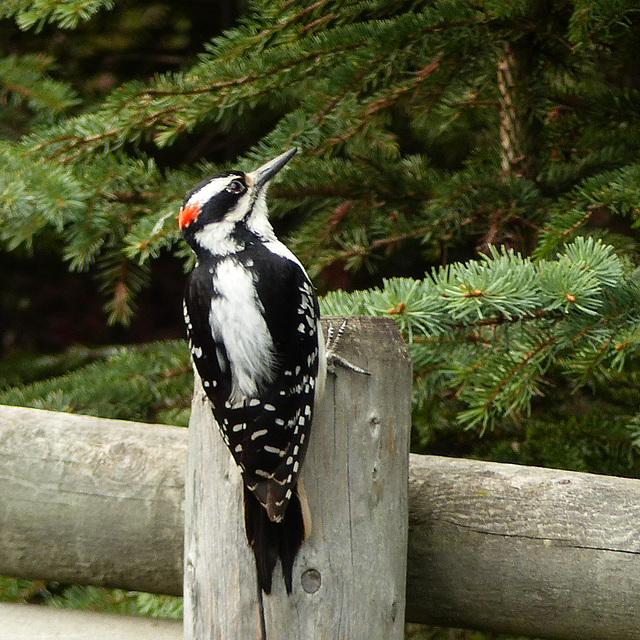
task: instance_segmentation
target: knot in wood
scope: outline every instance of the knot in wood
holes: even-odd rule
[[[302,574],[301,579],[301,583],[303,588],[306,593],[312,594],[316,592],[320,589],[321,583],[321,575],[319,571],[315,569],[308,569]]]

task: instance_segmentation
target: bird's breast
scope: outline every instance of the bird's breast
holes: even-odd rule
[[[236,259],[230,257],[219,262],[212,275],[212,283],[214,294],[211,299],[209,322],[213,338],[224,345],[232,377],[232,392],[230,398],[232,404],[240,403],[246,397],[255,397],[259,395],[260,390],[273,379],[275,364],[275,353],[273,340],[264,317],[264,310],[256,292],[253,273]]]

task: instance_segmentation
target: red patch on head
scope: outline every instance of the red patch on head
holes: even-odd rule
[[[178,223],[181,230],[195,220],[198,216],[200,212],[200,208],[198,203],[195,202],[187,204],[181,208],[178,214]]]

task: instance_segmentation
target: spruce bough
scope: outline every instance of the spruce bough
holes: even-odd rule
[[[324,294],[339,283],[356,292],[328,292],[323,301],[325,313],[364,313],[393,316],[410,345],[415,365],[414,448],[428,450],[444,439],[447,452],[596,470],[607,456],[620,460],[616,473],[636,472],[638,307],[636,290],[638,245],[635,237],[640,198],[638,93],[629,68],[639,44],[635,3],[581,2],[532,3],[451,1],[407,3],[323,1],[310,3],[256,0],[235,27],[203,44],[200,58],[183,69],[123,83],[97,101],[57,78],[51,59],[30,54],[0,59],[0,84],[8,97],[6,114],[21,115],[21,129],[8,130],[0,141],[0,240],[5,251],[32,251],[43,245],[58,252],[72,270],[89,270],[97,277],[109,322],[126,323],[136,314],[136,294],[151,282],[153,261],[170,252],[191,268],[174,220],[181,196],[194,183],[228,165],[221,158],[195,163],[183,150],[212,130],[231,139],[242,129],[253,143],[242,148],[238,166],[248,168],[295,144],[302,149],[301,158],[273,190],[275,222],[289,233],[288,241]],[[1,15],[25,29],[69,28],[114,5],[104,1],[61,0],[41,6],[6,3]],[[585,447],[568,444],[566,457],[548,449],[549,430],[573,432],[574,424],[591,420],[600,427]],[[87,410],[81,402],[58,399],[56,406]],[[477,442],[474,435],[490,429],[494,435]],[[159,344],[149,348],[172,351],[176,345]]]

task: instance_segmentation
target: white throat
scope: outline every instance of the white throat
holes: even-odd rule
[[[277,242],[275,233],[268,219],[265,189],[262,189],[254,200],[250,192],[238,202],[236,206],[227,213],[223,220],[210,223],[195,233],[194,238],[200,247],[211,254],[217,256],[227,256],[243,250],[245,246],[232,236],[237,224],[243,224],[264,243]],[[201,195],[206,189],[209,194],[209,184],[193,195],[189,202],[200,202],[200,198],[208,194]]]

